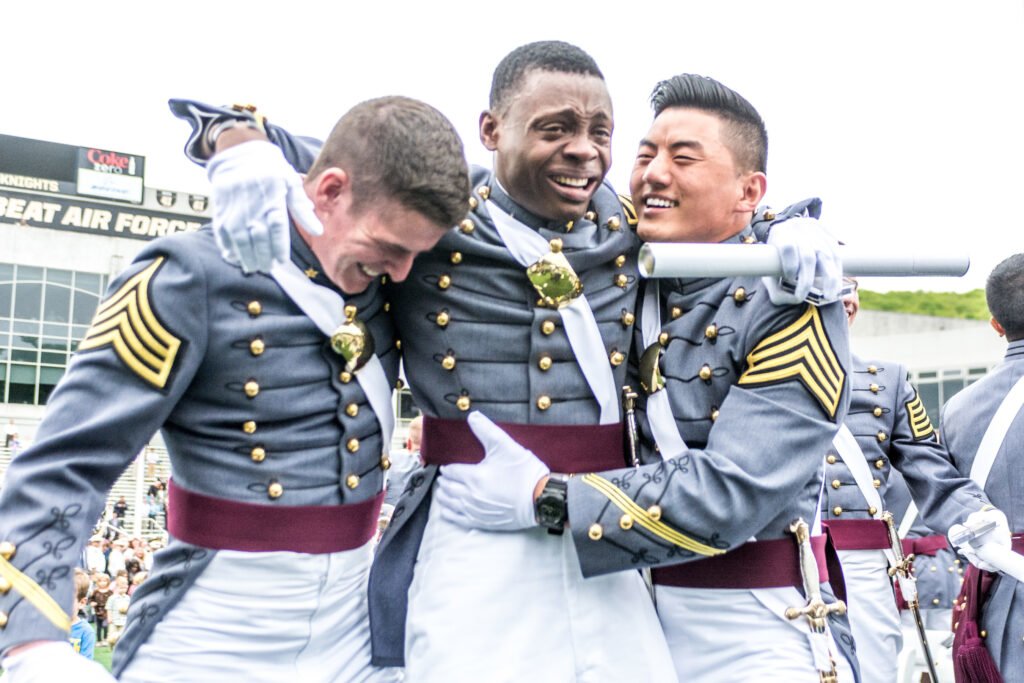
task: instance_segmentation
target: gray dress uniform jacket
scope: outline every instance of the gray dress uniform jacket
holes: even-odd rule
[[[382,440],[378,422],[358,382],[342,374],[343,364],[320,331],[267,275],[246,275],[223,261],[209,229],[153,241],[115,281],[64,377],[50,398],[35,444],[12,462],[0,501],[0,540],[15,545],[10,562],[69,610],[72,604],[73,570],[102,508],[108,490],[158,428],[164,431],[175,485],[207,496],[269,506],[342,505],[369,500],[382,490]],[[141,643],[210,562],[215,551],[174,540],[156,556],[151,575],[133,596],[127,629],[116,651],[115,673],[121,671]],[[0,596],[7,624],[0,632],[0,650],[34,639],[64,640],[65,634],[15,590]],[[397,354],[393,352],[392,331],[375,284],[362,294],[346,298],[373,333],[390,382],[397,376]],[[329,286],[316,259],[298,236],[293,234],[293,261],[319,283]]]
[[[1003,361],[986,376],[954,396],[943,408],[941,422],[943,437],[955,466],[965,476],[969,475],[977,449],[994,414],[1011,388],[1024,374],[1024,339],[1010,343]],[[987,632],[986,645],[1006,681],[1019,680],[1024,670],[1024,586],[1012,578],[1000,574],[994,584],[982,612],[980,628]],[[1014,533],[1024,532],[1024,453],[1020,448],[1024,440],[1024,411],[1013,421],[998,453],[985,486],[985,492],[993,504],[1007,515],[1010,528]]]

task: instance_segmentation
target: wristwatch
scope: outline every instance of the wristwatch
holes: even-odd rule
[[[536,518],[539,525],[546,528],[550,534],[557,535],[563,534],[567,517],[567,487],[568,476],[551,473],[534,505]]]

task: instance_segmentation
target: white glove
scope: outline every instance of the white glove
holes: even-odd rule
[[[302,178],[288,163],[278,147],[269,142],[254,140],[237,145],[215,155],[207,165],[207,174],[212,187],[213,231],[223,258],[231,264],[240,266],[244,272],[268,272],[273,261],[287,261],[290,256],[289,210],[298,222],[310,235],[322,235],[323,228],[303,187]]]
[[[468,415],[469,426],[485,450],[485,458],[478,464],[455,464],[442,466],[433,496],[435,504],[441,505],[441,514],[444,519],[464,528],[497,531],[513,531],[537,526],[534,505],[534,491],[538,482],[550,473],[550,469],[530,451],[524,448],[493,422],[477,410]]]
[[[772,226],[767,242],[777,250],[782,266],[783,278],[766,277],[762,278],[770,299],[776,305],[792,305],[809,301],[815,304],[838,301],[842,287],[843,270],[838,251],[838,241],[818,220],[806,217],[796,217]]]
[[[967,558],[970,563],[983,570],[992,572],[999,571],[996,567],[980,558],[977,552],[980,548],[992,546],[1003,548],[1010,548],[1012,542],[1007,517],[1002,511],[995,508],[971,513],[963,523],[954,525],[949,529],[948,537],[952,545]],[[975,535],[972,530],[983,528],[994,523],[994,528],[987,532]],[[961,540],[966,536],[970,540]]]
[[[3,679],[4,683],[52,683],[56,681],[73,681],[77,683],[116,683],[116,679],[98,663],[87,659],[75,651],[69,642],[52,641],[28,649],[3,659],[2,665],[6,673]]]

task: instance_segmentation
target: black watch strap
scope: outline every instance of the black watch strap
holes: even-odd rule
[[[563,534],[567,518],[567,478],[552,473],[535,502],[535,513],[538,524],[547,529],[549,533],[559,535]]]

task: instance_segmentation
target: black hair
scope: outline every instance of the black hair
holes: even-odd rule
[[[580,48],[562,41],[538,41],[518,47],[503,58],[494,71],[490,93],[489,108],[493,111],[499,111],[506,106],[508,97],[512,93],[520,86],[525,75],[532,70],[593,75],[604,81],[604,77],[593,58]]]
[[[1024,253],[1018,253],[1007,258],[998,264],[989,275],[986,284],[986,300],[991,316],[1004,328],[1008,341],[1014,341],[1024,338]]]

